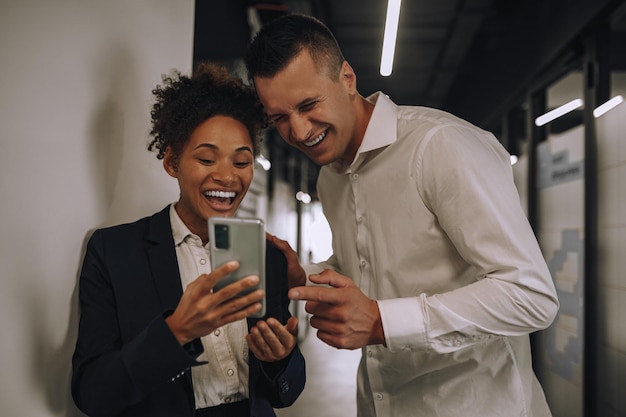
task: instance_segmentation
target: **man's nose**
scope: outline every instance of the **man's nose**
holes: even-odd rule
[[[291,122],[291,135],[293,140],[300,142],[307,140],[311,136],[312,130],[312,126],[310,122],[306,117],[299,115],[292,115],[290,122]]]

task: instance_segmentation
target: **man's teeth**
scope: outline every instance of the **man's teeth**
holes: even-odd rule
[[[321,133],[321,134],[310,141],[306,142],[304,142],[305,146],[310,147],[315,145],[322,141],[325,137],[327,133],[327,131],[325,131]]]
[[[208,197],[229,198],[234,198],[236,194],[235,192],[217,191],[208,191],[203,194]]]

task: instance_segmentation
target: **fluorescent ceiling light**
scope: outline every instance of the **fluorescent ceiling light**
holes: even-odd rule
[[[620,104],[624,101],[623,96],[619,95],[618,95],[609,100],[603,104],[594,109],[593,114],[595,118],[597,118],[601,116],[615,107]]]
[[[583,106],[583,101],[580,99],[575,99],[536,118],[535,121],[536,126],[542,126],[572,111]]]
[[[382,54],[381,58],[380,73],[383,76],[389,76],[392,72],[398,26],[400,10],[401,0],[388,0],[388,4],[384,35]]]
[[[264,155],[260,154],[259,155],[256,159],[257,163],[266,171],[269,171],[271,167],[271,163]]]

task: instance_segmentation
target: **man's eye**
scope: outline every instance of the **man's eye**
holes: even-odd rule
[[[300,111],[309,111],[314,108],[318,101],[315,101],[307,103],[303,104],[300,108]]]
[[[281,116],[275,116],[270,119],[269,120],[269,121],[271,125],[275,125],[279,123],[284,120],[285,116],[283,115],[279,115]]]

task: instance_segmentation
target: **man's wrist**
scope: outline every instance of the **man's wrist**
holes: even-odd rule
[[[378,301],[372,300],[375,306],[376,312],[376,316],[372,328],[372,344],[378,344],[386,346],[386,341],[380,311],[378,305]]]

